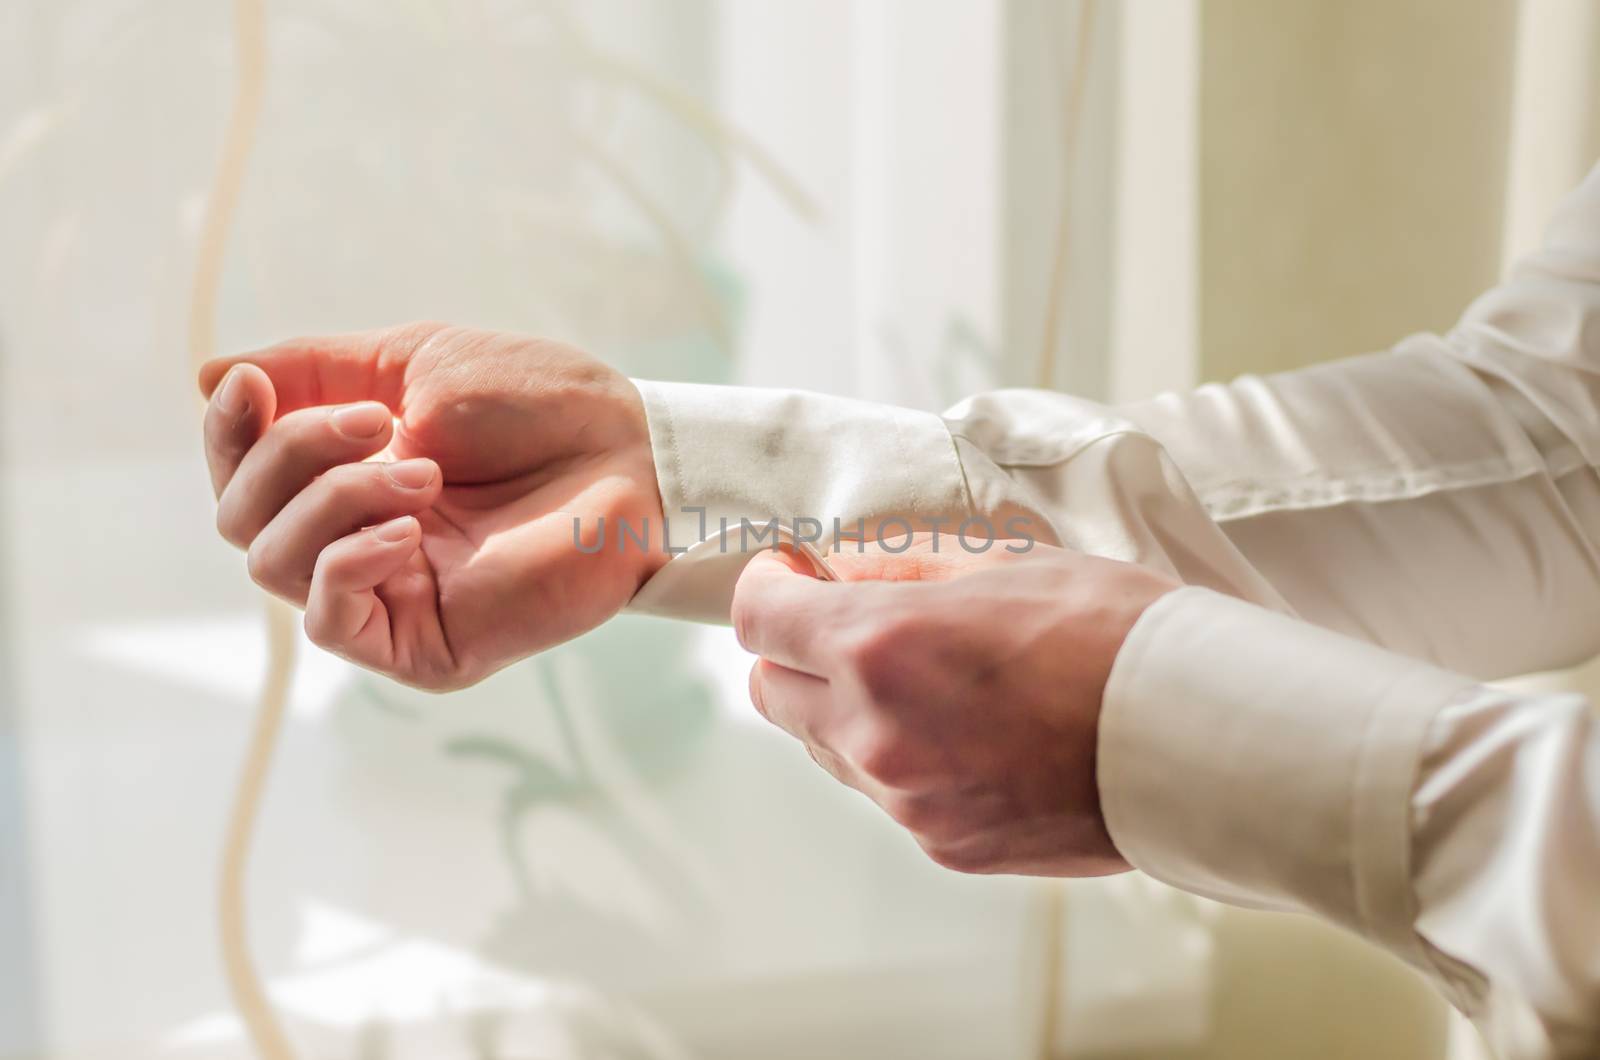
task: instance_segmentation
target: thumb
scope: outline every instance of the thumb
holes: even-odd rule
[[[731,620],[740,643],[745,649],[787,667],[815,674],[823,673],[827,662],[817,646],[817,632],[828,628],[835,610],[844,602],[840,594],[848,594],[846,587],[816,578],[809,559],[787,550],[759,552],[749,560],[736,583],[731,608]]]

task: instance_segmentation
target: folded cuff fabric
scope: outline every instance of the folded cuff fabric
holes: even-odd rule
[[[964,520],[974,511],[951,434],[939,415],[798,391],[635,380],[645,404],[671,546],[676,555],[637,594],[627,610],[709,622],[726,622],[734,585],[750,555],[780,540],[818,542],[822,555],[837,538],[881,534],[892,543],[932,522]]]
[[[1478,688],[1470,680],[1208,590],[1193,587],[1176,590],[1154,603],[1136,623],[1115,663],[1104,697],[1097,765],[1107,827],[1120,850],[1134,866],[1180,888],[1235,904],[1320,914],[1374,939],[1417,963],[1422,960],[1410,880],[1410,792],[1430,724],[1441,709]]]

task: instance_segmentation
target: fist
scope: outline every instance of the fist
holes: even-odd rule
[[[420,689],[443,690],[465,686],[520,658],[584,632],[616,613],[662,561],[657,548],[578,548],[619,519],[657,534],[662,520],[649,435],[640,394],[621,373],[568,346],[528,337],[426,323],[379,331],[297,340],[203,365],[199,384],[209,400],[203,432],[222,536],[246,552],[249,573],[263,588],[305,610],[305,629],[313,643]]]
[[[760,656],[751,673],[750,695],[758,712],[802,741],[822,769],[868,796],[905,828],[938,864],[965,872],[1074,876],[1108,874],[1128,867],[1112,843],[1101,814],[1095,770],[1098,719],[1104,687],[1122,642],[1143,610],[1178,583],[1149,569],[1042,545],[1016,555],[997,547],[982,556],[965,555],[947,538],[944,553],[856,554],[851,547],[828,560],[844,581],[827,583],[810,576],[810,565],[780,553],[762,553],[747,566],[736,588],[732,617],[741,643]]]

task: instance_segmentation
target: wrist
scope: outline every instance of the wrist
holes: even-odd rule
[[[615,392],[624,423],[623,432],[628,439],[625,458],[631,470],[629,476],[637,492],[645,531],[645,545],[634,550],[636,557],[637,591],[671,559],[666,547],[666,518],[644,398],[636,383],[619,373]]]

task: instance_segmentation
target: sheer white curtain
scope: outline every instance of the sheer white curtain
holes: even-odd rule
[[[249,880],[250,924],[262,977],[300,1054],[332,1057],[1033,1056],[1045,957],[1034,927],[1040,895],[1026,882],[969,880],[939,871],[896,829],[752,716],[743,699],[743,660],[719,634],[638,619],[620,622],[448,701],[416,696],[303,649]],[[0,341],[4,348],[5,671],[0,916],[0,1056],[250,1056],[216,956],[215,885],[220,835],[264,663],[259,603],[237,556],[214,539],[184,337],[191,268],[235,75],[229,5],[30,1],[0,11]],[[564,336],[640,375],[720,381],[760,377],[852,388],[860,377],[859,245],[886,236],[856,213],[860,167],[836,148],[874,132],[855,122],[863,12],[850,4],[267,1],[265,104],[222,274],[218,342],[231,350],[290,334],[431,316]],[[950,48],[945,12],[886,12],[911,57],[924,30]],[[925,310],[939,325],[961,316],[966,277],[952,275]],[[970,42],[986,82],[1001,61],[993,40]],[[999,202],[980,172],[966,200]],[[968,4],[961,17],[992,22],[998,7]],[[930,115],[966,98],[955,81]],[[987,356],[993,320],[971,326]],[[927,336],[897,338],[909,361]]]

